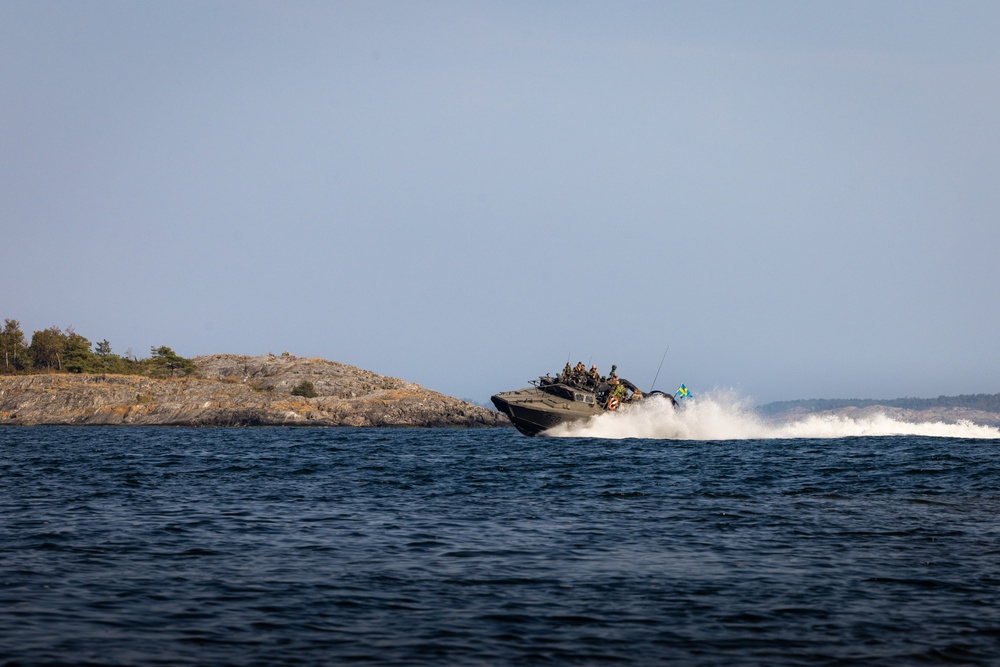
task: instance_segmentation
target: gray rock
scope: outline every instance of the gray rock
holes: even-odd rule
[[[61,424],[99,425],[110,424],[193,426],[261,426],[284,425],[335,426],[480,427],[509,426],[509,421],[500,413],[435,392],[414,384],[343,364],[315,358],[299,358],[287,354],[262,356],[218,355],[195,358],[196,378],[152,379],[144,376],[55,374],[20,376],[0,376],[0,424],[18,425]],[[312,383],[317,394],[313,399],[293,396],[291,390],[305,379]]]

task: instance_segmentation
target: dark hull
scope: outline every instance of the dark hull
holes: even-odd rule
[[[496,408],[507,416],[518,431],[527,436],[537,435],[558,425],[587,420],[594,416],[613,410],[620,404],[617,398],[608,398],[607,385],[594,392],[580,386],[552,382],[550,378],[543,377],[539,386],[496,394],[490,398]],[[647,398],[662,397],[676,407],[673,396],[659,391],[652,391]],[[623,381],[634,393],[635,386]]]
[[[508,416],[513,425],[524,435],[533,436],[561,424],[588,419],[601,410],[585,409],[581,411],[571,403],[567,405],[547,405],[540,401],[530,401],[528,405],[522,400],[509,400],[500,395],[493,395],[491,400],[498,410]]]

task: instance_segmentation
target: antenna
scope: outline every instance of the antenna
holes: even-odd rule
[[[666,356],[669,349],[670,345],[668,344],[664,353],[657,371],[650,389],[650,393],[652,392],[661,369]]]

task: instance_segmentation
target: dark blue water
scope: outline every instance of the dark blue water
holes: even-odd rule
[[[807,665],[1000,664],[1000,441],[907,437],[801,440],[689,441],[524,438],[512,430],[143,429],[3,428],[0,436],[0,665],[586,664]]]

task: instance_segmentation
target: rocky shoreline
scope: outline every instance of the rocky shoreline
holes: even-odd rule
[[[340,363],[314,358],[299,358],[286,353],[279,356],[212,355],[193,359],[197,371],[193,377],[158,379],[133,375],[50,374],[19,376],[0,376],[0,425],[124,425],[224,427],[265,426],[398,427],[506,427],[511,424],[503,414],[435,392],[414,384]],[[310,398],[293,395],[291,390],[304,381],[311,383],[317,396]]]

